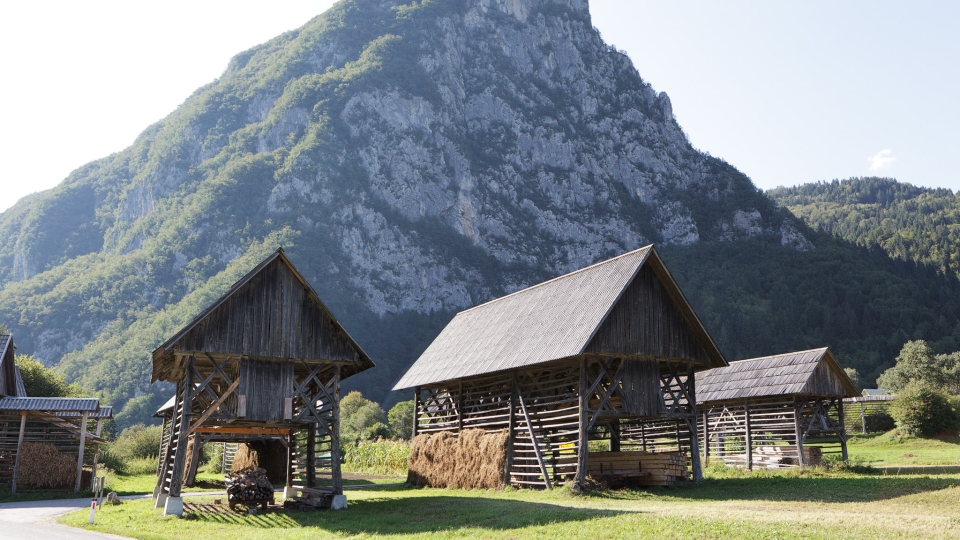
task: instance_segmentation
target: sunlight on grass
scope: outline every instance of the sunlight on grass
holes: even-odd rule
[[[915,538],[950,538],[960,536],[960,510],[955,503],[960,493],[960,474],[931,477],[881,477],[815,470],[779,472],[731,472],[728,478],[712,477],[696,486],[629,491],[593,492],[578,496],[563,488],[548,492],[530,490],[472,491],[375,487],[347,492],[350,507],[345,511],[288,512],[283,510],[254,516],[231,512],[211,505],[212,497],[191,498],[191,504],[206,503],[204,512],[179,518],[162,517],[149,500],[128,501],[117,507],[104,506],[93,529],[142,539],[169,538],[207,540],[211,537],[282,540],[298,538],[394,536],[400,538],[456,537],[477,538],[550,538],[595,537],[628,538],[647,536],[661,538],[868,538],[908,536]],[[81,512],[65,516],[63,523],[85,527],[86,515]]]

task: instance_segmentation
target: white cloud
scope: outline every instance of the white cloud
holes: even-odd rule
[[[877,172],[890,166],[896,159],[892,155],[892,150],[888,149],[884,149],[875,155],[866,159],[870,162],[869,172]]]

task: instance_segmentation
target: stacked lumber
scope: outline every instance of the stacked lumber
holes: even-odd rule
[[[620,483],[641,486],[667,486],[690,480],[689,465],[687,457],[682,452],[670,452],[654,453],[639,451],[626,451],[624,452],[591,452],[588,461],[588,476],[600,484],[613,486]]]
[[[231,509],[236,504],[274,502],[274,489],[268,478],[265,469],[249,467],[232,473],[225,476],[226,489]]]
[[[782,466],[795,466],[799,465],[795,446],[762,445],[754,447],[752,458],[754,467],[769,468],[778,468]],[[805,465],[814,466],[822,464],[822,452],[820,447],[809,446],[804,448]],[[736,457],[736,462],[746,464],[746,455],[744,454]]]

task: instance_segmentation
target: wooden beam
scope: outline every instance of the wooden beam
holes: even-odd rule
[[[803,444],[803,434],[801,431],[801,402],[795,398],[794,403],[795,429],[796,445],[798,453],[798,462],[801,467],[805,465],[805,460]]]
[[[333,419],[329,430],[331,441],[331,448],[332,488],[335,495],[343,495],[342,482],[342,475],[341,471],[339,427],[340,423],[340,384],[341,366],[337,365],[335,371],[332,396],[333,398]]]
[[[415,406],[413,423],[412,434],[412,439],[418,435],[419,419],[420,412],[421,408],[421,387],[417,386],[415,389],[415,401],[414,399]]]
[[[588,361],[585,356],[580,358],[578,405],[578,443],[577,464],[574,485],[575,489],[583,489],[585,482],[587,473],[589,448],[588,441],[588,433],[587,424],[589,420],[588,415],[588,404],[589,400],[588,387]]]
[[[841,453],[843,461],[847,461],[849,457],[848,452],[844,422],[843,405],[841,399],[837,399],[836,404],[838,411],[839,423],[840,425],[838,434],[841,444]]]
[[[16,452],[14,459],[13,475],[11,489],[11,493],[15,494],[17,486],[17,476],[19,464],[19,460],[22,449],[25,434],[25,430],[27,418],[27,411],[21,411],[21,419],[18,442]]]
[[[308,433],[306,455],[306,481],[307,487],[312,488],[316,486],[316,424],[310,424],[308,428]]]
[[[199,428],[193,433],[202,434],[242,434],[265,435],[289,435],[294,428],[271,428],[249,427],[232,427],[208,426]]]
[[[517,382],[516,373],[514,370],[511,374],[511,391],[509,399],[508,436],[506,452],[505,468],[504,472],[503,485],[507,486],[511,485],[511,472],[513,468],[514,451],[516,423],[515,414],[517,403]]]
[[[196,432],[200,425],[210,417],[225,401],[236,389],[240,383],[240,378],[238,377],[219,398],[205,410],[197,420],[193,422],[193,423],[188,431],[190,433]]]
[[[539,442],[534,431],[530,417],[523,398],[522,393],[519,387],[517,388],[518,398],[521,408],[531,439],[539,467],[544,480],[544,484],[548,490],[552,488],[551,482],[546,470],[544,459],[539,446]]]
[[[183,390],[183,403],[180,412],[181,417],[177,437],[177,445],[173,460],[168,497],[179,497],[182,485],[184,468],[186,457],[186,440],[192,411],[193,387],[195,371],[194,367],[195,361],[193,357],[188,360]]]
[[[703,413],[703,426],[704,438],[703,442],[704,448],[704,465],[709,467],[710,449],[709,426],[709,407],[705,406]]]
[[[753,456],[752,441],[751,418],[750,408],[748,403],[744,403],[745,423],[745,438],[746,462],[748,471],[753,469]]]
[[[79,446],[77,462],[77,473],[75,483],[74,492],[79,492],[81,485],[83,460],[85,447],[87,426],[89,414],[89,412],[83,412],[81,420],[79,440]]]

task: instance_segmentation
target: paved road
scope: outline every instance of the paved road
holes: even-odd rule
[[[88,540],[119,539],[124,537],[94,532],[68,527],[54,523],[58,516],[83,508],[90,508],[91,498],[17,502],[0,504],[0,537],[4,540]],[[125,500],[151,497],[151,494],[120,497]],[[223,492],[185,494],[183,496],[224,494]]]
[[[117,539],[122,537],[76,529],[54,523],[55,518],[63,514],[82,508],[89,508],[91,500],[87,498],[62,500],[17,502],[0,504],[0,536],[5,540],[90,540]]]

